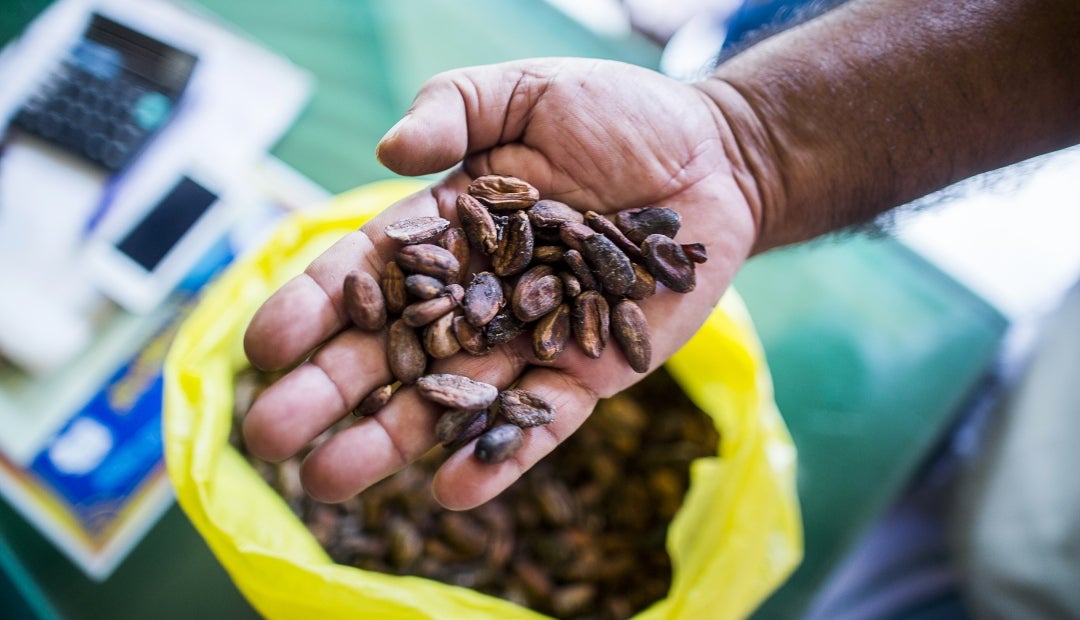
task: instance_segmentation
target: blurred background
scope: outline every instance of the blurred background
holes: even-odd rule
[[[160,435],[160,365],[172,334],[202,286],[291,211],[315,207],[329,196],[391,175],[374,160],[374,146],[427,78],[445,69],[528,57],[561,55],[609,58],[653,68],[682,81],[706,77],[722,48],[734,49],[765,24],[798,19],[807,3],[722,0],[480,0],[466,4],[436,0],[368,1],[205,0],[187,3],[138,0],[9,0],[0,11],[0,117],[5,128],[0,155],[0,509],[0,617],[239,617],[255,615],[173,501],[162,463]],[[1021,381],[1049,317],[1080,273],[1080,211],[1071,181],[1080,168],[1075,148],[960,185],[902,211],[879,234],[846,234],[769,253],[751,260],[735,282],[752,313],[773,372],[777,401],[797,445],[806,552],[802,566],[757,614],[761,617],[964,617],[970,611],[961,598],[948,528],[957,482],[1002,408],[1002,396]]]

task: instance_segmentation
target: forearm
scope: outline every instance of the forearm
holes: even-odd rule
[[[757,251],[799,241],[862,221],[964,178],[1080,141],[1080,4],[1073,0],[985,0],[942,2],[935,0],[855,0],[829,13],[757,45],[720,66],[712,79],[700,85],[719,106],[732,130],[737,156],[754,182],[750,199],[758,225]]]

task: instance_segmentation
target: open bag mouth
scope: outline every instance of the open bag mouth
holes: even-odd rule
[[[522,605],[469,588],[424,578],[396,575],[337,563],[286,500],[231,443],[236,378],[248,368],[242,345],[243,332],[256,308],[274,291],[337,240],[389,205],[424,186],[412,181],[389,181],[365,186],[336,198],[329,205],[290,215],[262,247],[240,259],[209,287],[177,335],[165,363],[164,425],[166,464],[182,508],[250,603],[266,617],[344,617],[367,616],[438,618],[485,617],[541,617]],[[774,402],[767,364],[745,308],[735,292],[729,290],[697,334],[664,367],[688,398],[711,418],[720,438],[715,453],[691,463],[687,491],[670,522],[664,544],[672,567],[667,595],[634,617],[744,617],[781,584],[802,558],[802,532],[795,488],[795,450]]]

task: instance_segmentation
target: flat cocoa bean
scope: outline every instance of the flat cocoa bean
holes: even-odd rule
[[[471,249],[468,238],[463,228],[459,227],[452,227],[443,232],[443,234],[438,237],[437,244],[451,252],[459,262],[460,267],[457,278],[453,281],[459,284],[463,284],[468,271],[467,266],[469,265],[471,257]]]
[[[494,464],[502,462],[510,458],[520,449],[524,442],[524,434],[518,426],[511,424],[504,424],[493,427],[480,436],[475,446],[474,453],[477,459],[486,464]]]
[[[644,313],[633,300],[621,300],[612,308],[611,325],[611,330],[631,368],[638,373],[647,373],[651,362],[651,344],[649,336],[647,320]]]
[[[582,289],[581,282],[573,273],[562,271],[557,274],[563,282],[563,286],[564,298],[571,299],[581,293]]]
[[[510,215],[506,226],[492,257],[492,271],[497,275],[504,277],[516,274],[524,270],[532,262],[534,243],[534,239],[528,217],[523,211],[517,211]]]
[[[563,243],[570,248],[584,254],[584,240],[599,234],[587,225],[581,222],[567,221],[562,224],[559,229],[560,238]]]
[[[571,221],[580,223],[585,220],[582,214],[565,203],[549,199],[541,199],[529,209],[529,217],[535,228],[559,228],[564,222]]]
[[[484,175],[473,180],[467,188],[467,192],[485,204],[493,211],[511,211],[530,208],[539,200],[539,191],[528,183],[516,177],[497,175]]]
[[[584,240],[582,253],[605,292],[614,295],[623,295],[633,286],[635,275],[630,259],[608,238],[598,233]]]
[[[456,202],[457,214],[471,246],[489,255],[495,251],[498,241],[498,230],[491,212],[473,196],[463,193],[458,196]]]
[[[385,298],[387,312],[399,315],[407,304],[408,299],[405,287],[404,282],[406,276],[398,264],[391,260],[387,264],[381,276],[381,282],[383,294]]]
[[[615,215],[614,223],[632,242],[640,244],[649,234],[660,234],[674,238],[681,226],[681,216],[674,210],[663,207],[643,207],[645,208],[622,210]]]
[[[443,292],[445,288],[445,284],[438,279],[430,276],[419,274],[415,274],[405,277],[405,288],[407,293],[421,300],[426,300],[434,298]]]
[[[648,269],[661,284],[678,293],[686,293],[694,290],[696,281],[694,263],[686,255],[681,246],[669,237],[661,234],[650,234],[642,243],[642,247],[645,263]]]
[[[444,282],[451,282],[455,280],[461,267],[454,255],[446,249],[434,244],[422,243],[423,244],[408,245],[399,249],[396,255],[395,260],[404,272],[432,276]]]
[[[610,331],[610,312],[609,305],[603,295],[595,291],[584,291],[574,299],[571,315],[572,332],[579,346],[586,356],[594,359],[599,357],[607,344]]]
[[[523,428],[549,424],[555,420],[556,412],[554,407],[544,399],[534,393],[527,390],[516,388],[502,391],[498,397],[499,413],[511,423]]]
[[[485,337],[483,328],[476,327],[470,324],[464,316],[455,316],[453,320],[453,325],[454,333],[462,349],[471,355],[478,356],[487,354],[491,351],[491,347],[488,343]]]
[[[578,250],[568,249],[564,254],[564,261],[571,270],[580,283],[582,289],[587,290],[599,291],[601,289],[600,285],[582,254]]]
[[[435,216],[419,216],[398,220],[387,225],[384,229],[384,233],[390,238],[405,244],[414,244],[430,241],[449,227],[449,221],[441,217]]]
[[[421,396],[430,401],[450,408],[479,410],[486,408],[492,404],[498,395],[498,390],[495,386],[460,375],[440,373],[421,376],[416,382],[417,388]]]
[[[557,358],[565,349],[571,335],[570,310],[568,304],[562,303],[556,309],[541,317],[533,327],[533,350],[538,359],[545,361],[551,361]]]
[[[550,266],[541,264],[531,268],[519,279],[511,299],[511,307],[514,314],[521,321],[527,323],[538,319],[554,309],[563,301],[562,280],[554,274]]]
[[[444,446],[456,445],[460,446],[481,434],[487,425],[487,411],[483,409],[478,410],[450,409],[441,414],[435,426],[435,437]],[[483,424],[477,429],[475,423],[479,418]],[[463,440],[463,435],[469,434],[470,430],[475,434]]]
[[[431,299],[415,302],[405,307],[401,317],[405,324],[411,327],[421,327],[450,312],[456,307],[455,301],[448,295],[441,295]]]
[[[472,325],[476,327],[481,327],[487,324],[505,304],[501,282],[492,272],[482,272],[475,275],[464,294],[462,305],[465,319]]]
[[[523,332],[525,325],[506,306],[497,313],[495,317],[484,326],[484,334],[489,347],[510,342]]]
[[[442,359],[452,356],[462,348],[453,331],[453,320],[455,316],[453,312],[448,312],[430,323],[424,328],[423,343],[425,351],[434,359]]]
[[[602,234],[609,239],[632,260],[641,260],[641,250],[638,245],[632,241],[617,227],[611,221],[594,211],[587,211],[584,215],[585,223],[591,228],[597,232]]]
[[[655,294],[656,281],[652,274],[641,264],[634,262],[632,264],[635,274],[635,278],[634,285],[624,294],[627,298],[635,300],[645,299]]]
[[[357,417],[366,417],[372,415],[378,411],[389,402],[393,392],[393,384],[387,384],[378,387],[373,390],[363,398],[353,411],[353,415]]]
[[[698,242],[692,243],[682,244],[682,248],[684,252],[690,260],[697,264],[702,264],[707,262],[707,252],[704,244]]]
[[[391,322],[388,335],[387,351],[389,368],[394,377],[403,384],[412,384],[426,371],[427,357],[420,340],[415,331],[401,319]]]
[[[354,324],[361,329],[369,331],[379,330],[385,326],[387,317],[386,305],[382,291],[373,276],[366,272],[354,270],[347,274],[343,283],[343,295],[345,310]]]

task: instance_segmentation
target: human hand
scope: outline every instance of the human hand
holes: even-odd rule
[[[504,173],[525,179],[540,190],[541,196],[602,213],[655,204],[679,211],[683,225],[678,240],[704,242],[710,260],[697,267],[697,288],[685,295],[663,289],[639,303],[649,321],[653,352],[651,369],[661,364],[694,334],[722,295],[754,244],[758,220],[747,175],[741,171],[737,148],[717,107],[703,91],[641,68],[608,61],[551,59],[470,68],[439,75],[424,85],[407,115],[381,140],[377,156],[390,170],[407,175],[427,174],[463,164],[432,187],[393,205],[356,232],[343,238],[270,298],[256,313],[245,336],[245,349],[253,365],[267,370],[286,368],[311,355],[265,391],[253,405],[244,423],[245,442],[253,454],[272,461],[290,457],[344,416],[371,390],[392,380],[386,359],[386,335],[351,328],[342,302],[342,283],[347,272],[361,267],[377,276],[399,245],[381,232],[388,223],[407,217],[437,214],[456,223],[455,198],[474,176]],[[600,398],[609,396],[640,380],[615,345],[607,347],[599,359],[588,358],[573,345],[552,362],[540,362],[522,337],[481,358],[460,354],[430,363],[427,372],[460,374],[504,388],[514,383],[545,398],[559,412],[551,425],[526,429],[524,446],[511,459],[495,465],[479,463],[467,448],[450,455],[436,476],[432,493],[448,509],[468,509],[493,498],[580,426]],[[308,494],[321,501],[342,501],[419,458],[433,446],[437,407],[421,399],[413,387],[403,386],[380,412],[334,435],[307,455],[301,475]]]

